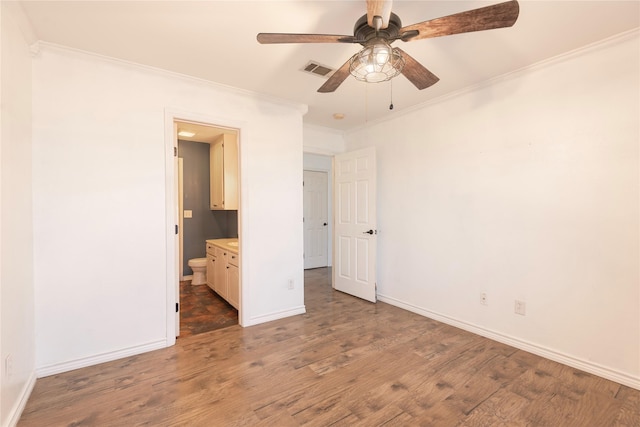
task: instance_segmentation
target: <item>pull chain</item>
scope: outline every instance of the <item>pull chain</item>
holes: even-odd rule
[[[390,80],[390,101],[389,110],[393,110],[394,107],[393,102],[393,80]]]

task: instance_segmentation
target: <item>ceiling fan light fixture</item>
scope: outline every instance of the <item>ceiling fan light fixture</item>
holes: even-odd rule
[[[377,39],[372,42],[365,45],[363,49],[354,55],[350,60],[349,72],[358,80],[370,83],[375,83],[389,80],[401,73],[406,61],[402,56],[398,49],[392,48],[386,40],[382,39]]]

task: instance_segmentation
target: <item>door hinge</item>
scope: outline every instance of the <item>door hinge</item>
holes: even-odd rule
[[[176,303],[175,308],[176,306],[175,310],[177,314],[179,311],[179,303]]]
[[[175,145],[173,148],[174,148],[174,157],[177,157],[178,153],[178,149]]]
[[[175,228],[175,234],[177,235],[179,232],[179,227],[176,223]]]

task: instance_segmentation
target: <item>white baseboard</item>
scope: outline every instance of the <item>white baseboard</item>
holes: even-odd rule
[[[494,331],[438,313],[404,302],[388,296],[378,294],[377,296],[380,301],[387,303],[423,316],[467,331],[537,355],[575,368],[636,389],[640,390],[640,377],[636,377],[592,362],[577,358],[549,348]]]
[[[31,374],[27,380],[21,391],[20,396],[15,405],[11,409],[9,414],[7,418],[8,422],[7,426],[13,427],[16,426],[20,418],[30,396],[32,392],[36,382],[36,374],[34,370]]]
[[[99,364],[151,351],[161,349],[167,347],[167,342],[165,339],[156,341],[115,351],[100,354],[88,357],[41,367],[36,369],[36,376],[40,378],[56,374]]]
[[[265,315],[262,315],[250,318],[248,322],[242,325],[244,327],[251,326],[283,318],[297,315],[306,313],[306,309],[304,305],[294,308],[277,312],[273,312]]]
[[[183,276],[180,280],[180,281],[184,281],[191,280],[193,279],[193,275],[185,275],[187,276]]]

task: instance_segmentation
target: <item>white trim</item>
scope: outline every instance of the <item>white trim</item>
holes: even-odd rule
[[[307,313],[304,305],[298,307],[286,310],[274,312],[250,318],[243,326],[251,326],[276,320],[288,317]]]
[[[165,110],[165,201],[166,255],[165,259],[166,265],[166,302],[165,306],[166,330],[166,347],[174,345],[178,334],[175,307],[178,302],[175,295],[179,295],[178,252],[177,254],[175,226],[179,223],[178,214],[178,207],[176,189],[177,182],[174,151],[177,150],[177,136],[175,131],[174,116]]]
[[[179,278],[180,281],[189,280],[183,276],[184,266],[183,258],[184,258],[184,204],[184,184],[183,173],[184,171],[183,158],[178,157],[178,197],[178,212],[179,226],[178,230],[179,248],[178,266]]]
[[[37,49],[42,51],[42,48],[88,56],[100,60],[127,66],[148,72],[154,73],[189,82],[199,84],[203,84],[221,90],[227,91],[231,93],[246,96],[266,102],[296,108],[303,115],[308,112],[308,105],[290,101],[270,95],[226,85],[212,81],[168,70],[100,54],[88,51],[39,40]]]
[[[338,136],[342,139],[342,147],[339,149],[332,148],[325,146],[316,146],[308,144],[306,137],[303,137],[303,153],[308,154],[312,154],[328,156],[330,157],[345,151],[344,149],[345,131],[340,130],[308,123],[304,122],[303,125],[303,136],[307,129],[309,130],[332,134]]]
[[[345,131],[339,129],[323,126],[311,123],[304,123],[304,127],[307,127],[316,130],[324,132],[327,132],[335,134],[335,135],[344,136]]]
[[[38,368],[36,372],[37,377],[40,378],[77,369],[112,361],[123,358],[168,347],[165,340],[163,339],[136,346],[114,351],[78,359],[67,362],[59,363]]]
[[[306,154],[311,154],[328,156],[332,156],[337,154],[341,154],[343,151],[327,149],[328,148],[323,148],[307,146],[305,145],[303,148],[303,153]]]
[[[184,277],[180,280],[183,281],[191,280],[193,279],[193,275],[188,275],[186,276],[182,276]]]
[[[420,315],[464,330],[502,343],[575,368],[636,389],[640,390],[640,378],[585,360],[545,347],[488,329],[410,304],[388,296],[378,294],[378,300]]]
[[[404,116],[423,109],[429,106],[437,105],[450,99],[458,97],[495,84],[499,82],[507,81],[518,77],[530,72],[534,72],[565,61],[570,59],[608,46],[628,39],[637,36],[640,29],[636,28],[578,48],[540,61],[472,85],[444,94],[440,96],[412,106],[395,111],[393,115],[389,115],[381,118],[369,121],[365,124],[348,129],[344,131],[345,137],[353,133],[358,132],[371,126],[396,119],[400,116]]]
[[[8,416],[6,418],[8,421],[7,426],[16,426],[22,414],[35,385],[37,377],[35,372],[32,372],[24,386],[21,391],[19,398],[9,412]]]
[[[246,169],[246,156],[242,154],[243,148],[248,138],[247,123],[228,117],[208,115],[190,111],[167,107],[165,111],[165,144],[167,148],[167,155],[173,156],[172,138],[173,138],[173,123],[184,121],[238,130],[239,181],[238,232],[238,240],[244,254],[250,253],[250,240],[242,238],[245,234],[250,235],[246,221],[247,216],[242,214],[243,210],[248,209],[246,196],[248,183],[246,178],[247,174],[242,172]],[[179,287],[178,274],[175,270],[177,262],[176,245],[174,237],[174,225],[178,215],[176,208],[177,204],[174,184],[176,179],[173,164],[173,157],[167,161],[165,173],[166,177],[165,190],[166,194],[167,232],[167,274],[166,278],[167,294],[167,346],[175,344],[175,321],[174,316],[176,287]],[[240,297],[238,315],[240,327],[249,323],[249,312],[243,308],[248,306],[250,290],[249,264],[250,260],[243,254],[240,269]]]
[[[312,154],[328,156],[333,156],[341,153],[345,151],[344,145],[345,137],[345,133],[344,131],[303,122],[303,154]],[[341,139],[342,144],[340,148],[326,146],[321,144],[320,146],[310,144],[307,137],[307,131],[314,131],[337,136]]]
[[[28,45],[32,45],[38,42],[38,38],[29,18],[28,18],[23,5],[21,2],[6,2],[6,5],[9,9],[13,15],[17,23],[21,33],[25,40]]]

